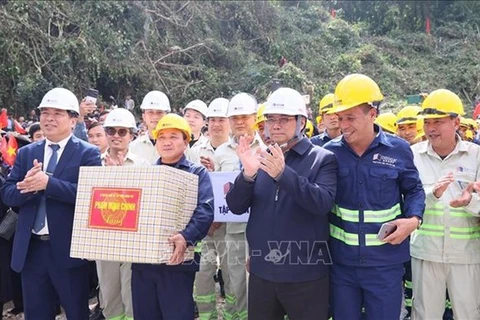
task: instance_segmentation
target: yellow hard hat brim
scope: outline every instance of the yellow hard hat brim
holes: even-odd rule
[[[339,106],[334,106],[330,112],[333,113],[337,113],[345,111],[353,108],[359,105],[341,105]]]
[[[397,125],[411,124],[415,124],[418,122],[415,120],[407,120],[405,121],[397,122]]]
[[[187,142],[190,142],[191,140],[191,135],[187,131],[179,129],[180,128],[164,128],[160,129],[156,129],[152,130],[152,134],[154,139],[157,140],[158,136],[162,130],[172,129],[180,131],[185,134]]]
[[[429,114],[423,115],[419,114],[418,117],[424,119],[436,119],[450,117],[450,115],[443,115]]]

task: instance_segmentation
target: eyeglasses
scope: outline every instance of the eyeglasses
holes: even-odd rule
[[[110,136],[113,136],[118,133],[119,136],[121,137],[125,137],[130,131],[131,130],[123,128],[116,130],[117,129],[110,127],[106,127],[105,130],[106,134]]]
[[[281,125],[285,125],[291,120],[296,118],[292,117],[280,117],[278,118],[268,118],[266,119],[266,123],[269,125],[279,124]]]

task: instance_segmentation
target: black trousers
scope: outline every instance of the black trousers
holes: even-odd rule
[[[290,283],[276,283],[262,279],[250,273],[249,280],[248,311],[248,320],[283,320],[286,314],[289,320],[324,320],[328,319],[328,313],[329,281],[328,276],[321,279],[306,282]]]

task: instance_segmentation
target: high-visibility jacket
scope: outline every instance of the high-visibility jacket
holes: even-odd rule
[[[435,262],[465,264],[480,263],[480,203],[478,194],[473,192],[471,201],[466,207],[454,208],[449,205],[450,201],[459,197],[465,187],[471,182],[478,181],[480,177],[480,146],[472,143],[463,141],[457,136],[457,146],[443,161],[428,141],[422,142],[412,146],[415,164],[419,170],[421,179],[426,193],[426,207],[422,227],[412,236],[411,247],[411,255],[416,258]],[[437,180],[451,172],[456,180],[450,184],[443,195],[439,199],[434,196],[432,190]]]
[[[385,133],[375,124],[376,137],[362,156],[358,156],[348,145],[342,136],[331,141],[324,145],[325,149],[332,151],[337,157],[339,163],[336,200],[336,204],[330,215],[330,249],[334,263],[350,266],[384,266],[402,263],[410,259],[408,238],[399,245],[391,245],[376,238],[382,224],[399,218],[417,216],[422,217],[425,205],[425,196],[418,172],[414,165],[412,152],[407,142],[393,135]]]

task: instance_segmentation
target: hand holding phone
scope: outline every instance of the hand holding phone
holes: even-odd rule
[[[391,234],[396,231],[397,227],[395,224],[391,223],[383,223],[377,235],[377,237],[378,239],[383,241],[385,238]]]
[[[99,91],[91,88],[87,90],[85,100],[88,103],[96,104],[99,93]]]

